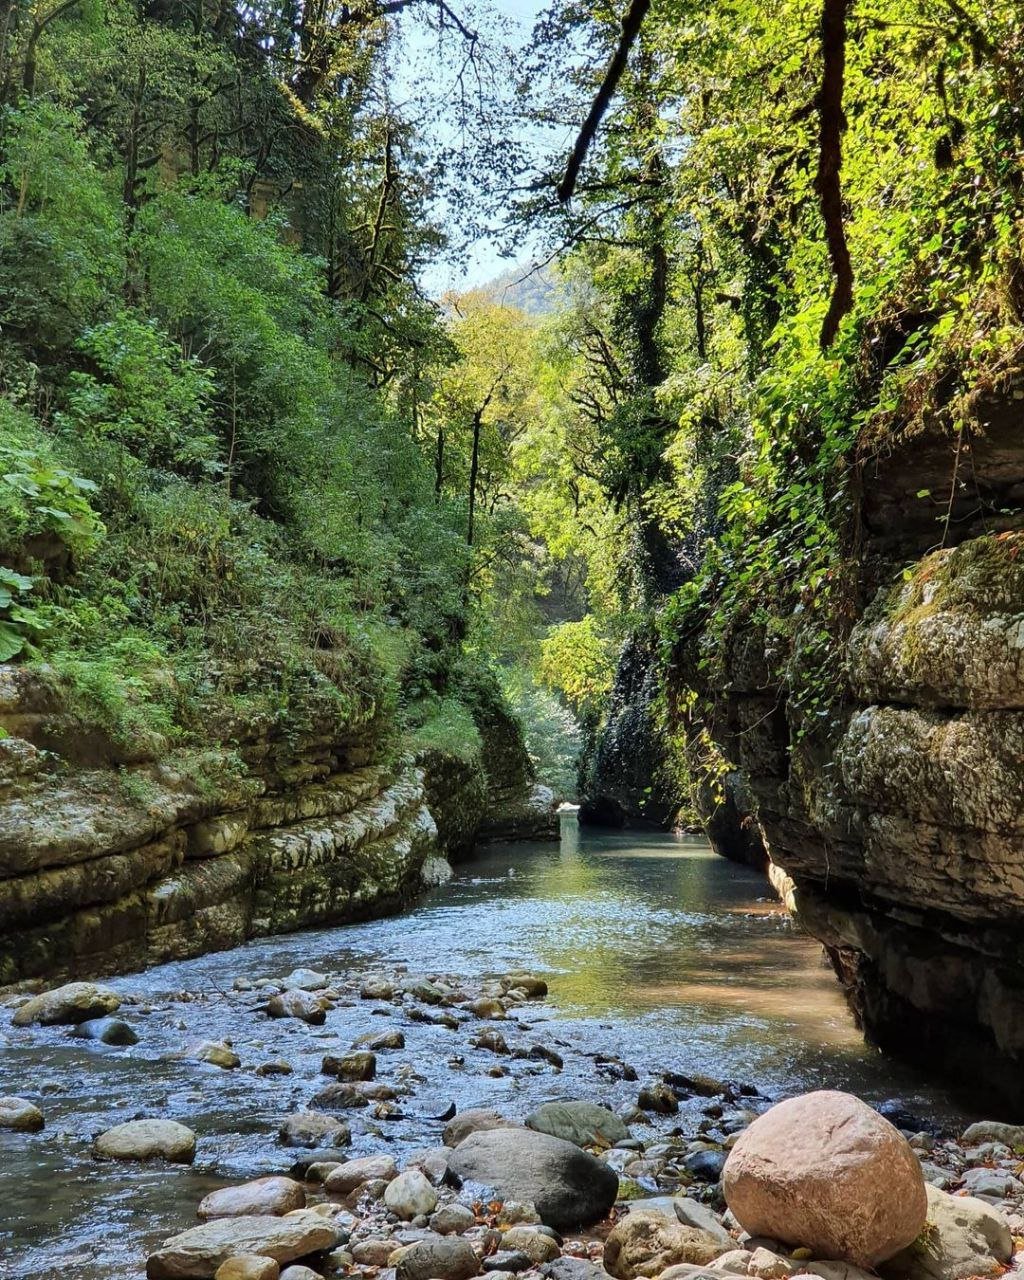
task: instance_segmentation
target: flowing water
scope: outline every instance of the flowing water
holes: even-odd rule
[[[620,1107],[635,1101],[638,1084],[607,1080],[595,1072],[594,1055],[615,1053],[635,1067],[640,1077],[669,1068],[751,1083],[771,1097],[817,1087],[847,1088],[874,1103],[895,1099],[910,1111],[951,1127],[964,1118],[945,1093],[863,1045],[819,948],[781,914],[760,874],[716,858],[701,839],[654,834],[590,834],[567,819],[560,844],[492,846],[407,913],[399,917],[251,942],[240,948],[118,979],[110,985],[144,1003],[120,1011],[141,1035],[136,1047],[114,1048],[69,1038],[65,1029],[0,1027],[0,1093],[31,1097],[47,1114],[46,1130],[34,1136],[0,1132],[0,1277],[4,1280],[126,1280],[143,1275],[146,1253],[160,1240],[195,1223],[195,1204],[209,1189],[245,1177],[288,1170],[298,1154],[275,1145],[280,1118],[302,1107],[326,1079],[318,1074],[321,1055],[345,1049],[363,1032],[401,1025],[408,1047],[380,1057],[379,1079],[419,1078],[403,1119],[375,1124],[365,1112],[351,1112],[354,1154],[437,1145],[442,1125],[426,1120],[449,1106],[490,1105],[514,1117],[551,1098],[576,1096]],[[496,1057],[468,1046],[476,1022],[458,1031],[411,1021],[396,1007],[352,999],[330,1014],[324,1027],[263,1018],[253,997],[230,992],[234,978],[281,977],[300,965],[339,975],[389,971],[403,964],[412,973],[444,972],[471,978],[526,969],[544,974],[551,988],[548,1001],[526,1006],[517,1026],[501,1028],[558,1049],[566,1067],[513,1060],[507,1077],[486,1075]],[[90,1158],[90,1140],[108,1126],[142,1115],[168,1116],[188,1123],[200,1136],[192,1168],[100,1163]],[[227,1071],[174,1056],[196,1039],[232,1039],[243,1068]],[[278,1056],[294,1065],[291,1076],[262,1078],[251,1068]],[[687,1126],[686,1103],[680,1115],[658,1123]]]

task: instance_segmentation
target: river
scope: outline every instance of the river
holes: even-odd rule
[[[320,1057],[369,1030],[401,1024],[408,1047],[389,1056],[380,1078],[415,1082],[409,1118],[381,1125],[353,1116],[354,1153],[436,1145],[441,1126],[425,1120],[448,1106],[490,1105],[514,1117],[555,1096],[583,1097],[620,1107],[635,1101],[638,1085],[597,1075],[594,1054],[617,1053],[645,1076],[668,1068],[752,1083],[771,1097],[822,1086],[848,1089],[873,1102],[895,1099],[910,1111],[951,1127],[965,1118],[948,1096],[864,1045],[817,945],[787,921],[760,874],[717,858],[700,838],[635,833],[591,834],[566,819],[561,844],[491,846],[403,916],[253,942],[241,948],[117,979],[110,985],[147,1003],[120,1011],[141,1035],[137,1046],[119,1049],[71,1039],[64,1029],[0,1029],[0,1093],[31,1097],[46,1112],[47,1128],[35,1136],[0,1132],[0,1276],[5,1280],[128,1280],[143,1275],[146,1252],[163,1238],[194,1223],[195,1204],[206,1191],[237,1178],[288,1170],[296,1154],[275,1145],[277,1124],[321,1086]],[[251,997],[230,992],[235,978],[281,977],[299,965],[339,974],[390,971],[403,964],[413,973],[445,972],[470,977],[528,969],[548,978],[550,998],[526,1009],[523,1029],[564,1056],[565,1070],[516,1061],[505,1077],[485,1073],[495,1057],[467,1048],[465,1037],[446,1028],[406,1021],[391,1007],[385,1024],[372,1001],[349,1000],[320,1027],[265,1019]],[[199,1134],[199,1152],[192,1168],[102,1164],[90,1158],[90,1140],[107,1126],[142,1115],[169,1116],[187,1123]],[[230,1037],[243,1068],[227,1071],[175,1057],[190,1040]],[[250,1068],[269,1057],[285,1057],[295,1069],[288,1077],[262,1078]]]

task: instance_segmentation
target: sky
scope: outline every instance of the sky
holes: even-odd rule
[[[438,35],[413,16],[402,14],[399,25],[402,53],[394,86],[395,97],[422,95],[426,90],[444,99],[454,77],[451,54],[446,58],[438,57]],[[427,267],[421,278],[423,289],[435,299],[448,291],[462,292],[487,284],[516,264],[528,271],[533,259],[529,242],[524,243],[522,253],[511,259],[502,256],[497,238],[485,237],[472,244],[464,263],[457,264],[441,259]],[[504,29],[504,40],[515,46],[524,46],[530,35],[535,20],[546,0],[446,0],[468,27],[486,29],[495,27],[495,18]],[[442,115],[435,127],[441,141],[454,139],[454,125],[450,128]]]

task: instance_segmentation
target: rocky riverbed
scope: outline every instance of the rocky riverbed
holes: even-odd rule
[[[444,1147],[448,1111],[488,1110],[518,1124],[559,1099],[600,1105],[628,1128],[604,1133],[595,1150],[620,1178],[617,1197],[679,1195],[721,1209],[717,1180],[732,1133],[780,1097],[825,1085],[861,1093],[909,1132],[959,1134],[972,1116],[862,1046],[813,944],[791,930],[755,874],[731,867],[696,844],[663,837],[576,838],[572,832],[559,851],[520,846],[484,855],[412,913],[386,920],[253,942],[245,947],[112,980],[107,990],[35,1001],[36,992],[13,993],[0,1010],[0,1093],[24,1100],[1,1110],[21,1128],[0,1128],[0,1260],[16,1280],[133,1280],[165,1240],[198,1224],[197,1208],[211,1192],[270,1176],[298,1180],[308,1208],[334,1195],[306,1177],[308,1163],[389,1157],[401,1173],[425,1150]],[[280,1140],[282,1126],[311,1109],[323,1113],[321,1139],[338,1146],[294,1147]],[[149,1143],[170,1138],[192,1162],[121,1159],[115,1150],[142,1137]],[[938,1155],[925,1158],[955,1176],[963,1153],[937,1141]],[[595,1250],[609,1225],[606,1214],[583,1233],[562,1232]],[[385,1206],[375,1199],[372,1212],[343,1203],[378,1231]],[[169,1122],[187,1132],[128,1129],[138,1120]],[[461,1193],[444,1178],[437,1189],[442,1208]]]
[[[183,990],[159,1010],[150,1001],[97,984],[80,983],[4,1001],[13,1033],[27,1038],[63,1036],[99,1043],[112,1052],[137,1045],[149,1019],[181,1009],[177,1024],[201,1034],[204,1011],[226,1002],[239,1031],[237,1037],[190,1039],[172,1060],[194,1073],[233,1073],[247,1084],[274,1082],[292,1105],[252,1149],[244,1177],[211,1176],[186,1229],[174,1210],[125,1243],[136,1274],[159,1280],[308,1280],[345,1275],[364,1280],[466,1280],[480,1274],[536,1280],[697,1280],[744,1275],[773,1280],[805,1274],[823,1280],[867,1280],[868,1268],[891,1280],[964,1280],[1024,1268],[1024,1240],[1023,1129],[994,1122],[975,1124],[957,1138],[943,1138],[911,1117],[893,1113],[894,1124],[847,1093],[812,1093],[775,1105],[753,1085],[667,1069],[642,1078],[632,1063],[612,1054],[591,1054],[591,1095],[560,1097],[524,1113],[487,1107],[435,1110],[449,1080],[473,1059],[490,1079],[550,1075],[554,1094],[570,1048],[538,1022],[548,990],[545,979],[533,973],[496,974],[476,984],[443,972],[413,973],[403,968],[359,974],[299,968],[286,974],[236,979],[229,989],[199,998]],[[170,1188],[180,1167],[218,1167],[216,1137],[184,1122],[177,1114],[134,1114],[90,1137],[95,1179],[140,1162]],[[26,1084],[25,1095],[0,1098],[0,1129],[25,1144],[48,1144],[48,1100]],[[68,1255],[60,1238],[38,1242],[51,1274],[87,1274],[95,1258]],[[288,1089],[295,1058],[315,1048],[321,1057],[318,1088],[300,1100]],[[421,1027],[446,1035],[446,1052],[403,1063],[407,1032]],[[378,1027],[349,1040],[345,1034],[345,1011],[368,1007]],[[15,1256],[5,1264],[12,1279],[45,1273]],[[276,1054],[256,1050],[255,1028],[275,1029]]]

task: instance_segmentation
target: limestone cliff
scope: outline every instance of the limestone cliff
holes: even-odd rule
[[[135,968],[238,944],[249,937],[378,914],[400,907],[421,885],[421,867],[435,846],[436,827],[424,800],[423,772],[408,762],[384,763],[369,734],[355,726],[347,737],[305,735],[278,741],[255,725],[236,746],[248,764],[237,777],[219,768],[227,751],[211,749],[205,770],[180,767],[171,760],[142,762],[118,769],[75,763],[45,747],[60,731],[60,707],[53,690],[31,673],[9,665],[0,672],[0,785],[0,984],[42,976],[97,974]]]
[[[1019,937],[1024,914],[1024,575],[1021,495],[1024,490],[1024,457],[1018,401],[1013,389],[979,408],[966,446],[938,428],[898,441],[863,464],[851,559],[857,571],[850,622],[840,633],[833,656],[844,686],[840,710],[827,733],[808,728],[792,705],[785,668],[794,658],[771,625],[738,624],[725,639],[724,686],[704,689],[705,723],[740,773],[750,811],[788,899],[804,926],[821,939],[870,1039],[892,1050],[994,1089],[1008,1111],[1024,1114],[1024,956]]]

